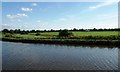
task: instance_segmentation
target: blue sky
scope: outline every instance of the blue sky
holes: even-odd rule
[[[2,5],[2,26],[3,28],[14,29],[23,29],[27,30],[36,29],[36,30],[38,29],[42,30],[47,29],[47,30],[52,29],[67,29],[80,28],[78,29],[85,28],[83,29],[92,28],[117,28],[118,26],[118,3],[116,2],[3,2]]]

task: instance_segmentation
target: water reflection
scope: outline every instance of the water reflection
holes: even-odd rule
[[[0,72],[2,69],[2,42],[0,40]]]
[[[36,44],[18,43],[6,42],[2,42],[3,46],[3,69],[6,70],[117,70],[118,68],[118,48],[110,48],[100,47],[102,48],[96,47],[93,48],[89,47],[75,46],[57,45],[40,44]]]

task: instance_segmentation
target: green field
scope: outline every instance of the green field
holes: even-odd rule
[[[2,32],[0,32],[0,38],[2,38]]]
[[[33,32],[35,33],[31,32],[33,33],[30,32],[26,34],[14,33],[10,34],[12,33],[0,33],[0,39],[2,39],[4,41],[18,42],[37,43],[43,43],[47,44],[45,43],[62,44],[75,44],[82,45],[80,44],[87,45],[102,45],[113,46],[117,46],[117,48],[120,44],[118,43],[120,43],[119,39],[120,41],[120,36],[118,34],[120,33],[117,31],[98,31],[84,32],[86,31],[82,32],[75,31],[71,33],[73,33],[73,36],[65,37],[61,37],[57,36],[59,35],[59,32],[36,32],[38,33]]]
[[[98,32],[73,32],[75,36],[107,36],[116,35],[114,36],[118,35],[118,32],[117,31],[113,32],[115,31],[102,31],[104,32],[100,31],[102,32],[96,31]]]
[[[117,37],[118,37],[118,31],[95,31],[87,32],[73,31],[75,32],[71,32],[73,33],[73,37],[76,37],[81,39],[85,37],[90,37],[90,35],[93,39],[93,37],[97,37],[98,39],[98,37],[104,38],[102,37],[107,38],[112,36]],[[12,34],[12,36],[8,38],[13,38],[11,37],[15,38],[19,38],[18,39],[20,38],[27,39],[52,39],[56,38],[54,39],[58,38],[58,36],[59,32],[39,32],[40,35],[36,35],[36,33],[20,34]],[[6,38],[7,36],[6,35],[8,34],[4,34],[0,37]],[[101,38],[99,38],[99,39],[100,39]]]
[[[114,36],[118,35],[118,31],[98,31],[86,32],[80,32],[78,31],[74,32],[76,31],[71,32],[75,35],[73,36],[107,36],[116,35]],[[60,33],[56,32],[45,32],[40,34],[44,35],[58,35]]]

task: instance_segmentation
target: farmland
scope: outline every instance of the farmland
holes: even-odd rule
[[[87,32],[73,31],[72,32],[74,36],[72,37],[77,37],[90,36],[94,36],[92,37],[99,36],[103,37],[114,36],[118,36],[118,31],[97,31]],[[39,32],[39,35],[36,35],[36,33],[20,34],[12,34],[12,38],[13,37],[20,38],[18,37],[23,38],[57,38],[57,37],[59,33],[60,32]],[[7,36],[5,35],[7,34],[3,34],[3,37]]]
[[[56,44],[54,43],[61,44],[76,44],[80,45],[82,44],[87,45],[85,44],[90,45],[107,45],[118,46],[120,45],[119,42],[120,44],[119,39],[120,41],[119,31],[89,31],[91,32],[85,31],[71,31],[73,34],[73,36],[67,37],[58,37],[59,33],[60,32],[30,32],[26,34],[14,33],[10,34],[12,33],[0,33],[2,35],[0,36],[3,41],[7,41],[20,42],[41,43],[51,43]]]

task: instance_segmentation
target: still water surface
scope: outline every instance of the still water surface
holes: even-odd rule
[[[91,48],[91,47],[73,46],[62,46],[58,45],[40,44],[34,44],[20,43],[6,42],[2,42],[2,48],[3,66],[3,70],[117,70],[118,68],[118,48],[101,48],[97,47]]]

